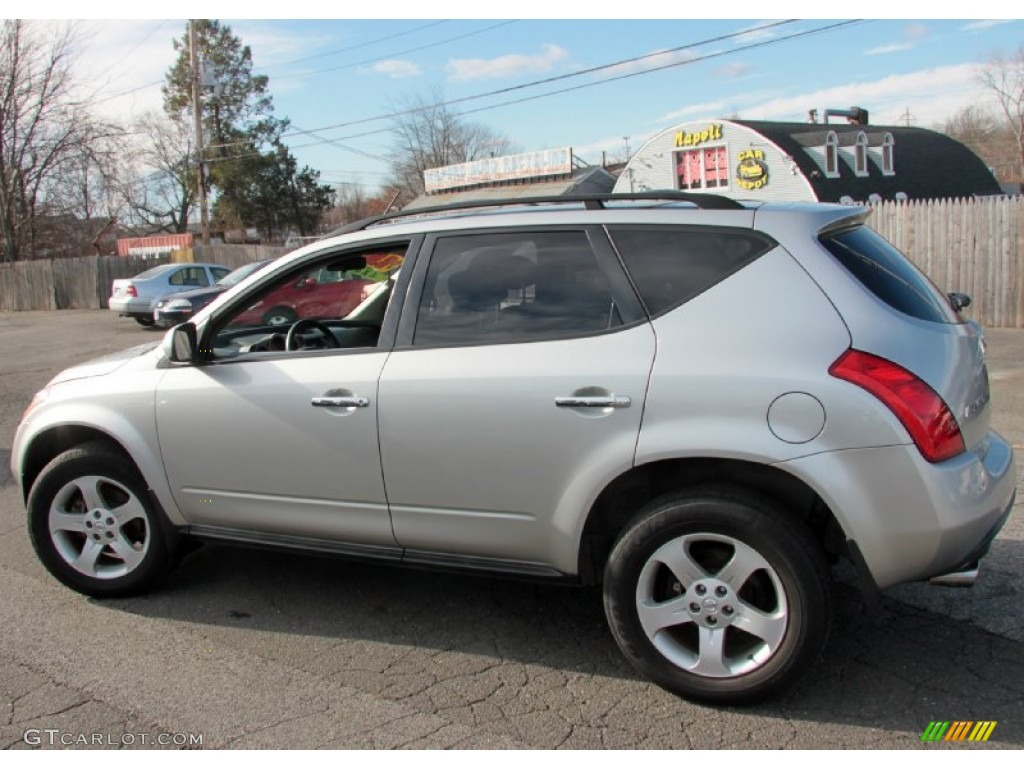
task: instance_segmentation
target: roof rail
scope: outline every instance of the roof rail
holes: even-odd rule
[[[348,224],[330,232],[327,236],[334,236],[364,230],[377,224],[393,220],[432,214],[527,205],[578,204],[582,203],[587,210],[603,210],[607,203],[635,201],[670,202],[688,202],[701,209],[714,210],[741,210],[745,207],[734,199],[720,195],[671,191],[646,191],[631,193],[601,193],[511,198],[462,202],[394,212],[371,217]]]

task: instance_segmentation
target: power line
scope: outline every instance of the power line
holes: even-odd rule
[[[518,20],[509,20],[477,30],[448,38],[439,41],[365,60],[309,72],[302,72],[275,76],[276,81],[306,77],[362,66],[387,60],[397,56],[402,56],[443,45],[497,29],[514,23]]]
[[[447,23],[451,20],[437,20],[414,28],[366,42],[296,59],[269,65],[260,71],[286,66],[363,48],[430,28],[442,24]]]
[[[754,42],[750,44],[645,69],[604,78],[570,87],[510,100],[465,111],[461,114],[472,114],[583,89],[681,66],[780,43],[860,23],[865,20],[855,19],[836,23],[776,38]],[[578,72],[566,74],[483,93],[396,112],[315,129],[319,131],[329,130],[383,120],[449,105],[456,104],[562,80],[580,75],[613,68],[703,45],[749,34],[749,30],[706,40],[671,49],[595,67]],[[389,132],[390,128],[383,128],[340,137],[336,140],[342,141]],[[296,150],[326,143],[322,140],[292,146]],[[282,138],[301,135],[310,135],[313,131],[295,131],[282,134]],[[769,25],[776,26],[794,21],[790,20]]]
[[[502,88],[401,111],[321,127],[312,130],[320,131],[346,127],[389,119],[445,106],[449,106],[568,79],[639,62],[648,59],[661,57],[710,44],[744,36],[750,34],[750,29],[710,38],[669,49],[624,59],[610,63]],[[697,57],[641,72],[653,71],[701,60],[706,57]],[[799,20],[790,19],[760,26],[758,30],[767,29],[792,23]],[[781,41],[790,38],[777,38],[748,46],[755,47]],[[301,135],[303,131],[292,131],[281,135],[283,137]]]

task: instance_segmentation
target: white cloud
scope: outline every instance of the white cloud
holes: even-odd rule
[[[744,107],[744,118],[753,119],[805,121],[808,110],[812,108],[847,107],[854,104],[869,108],[872,124],[902,124],[901,116],[908,108],[914,120],[912,124],[923,128],[940,123],[964,106],[978,103],[980,94],[976,79],[977,65],[968,63],[933,68],[905,74],[890,76],[874,82],[856,82],[782,98],[777,98]]]
[[[909,40],[915,40],[923,38],[928,35],[930,30],[925,24],[917,23],[911,23],[904,30],[904,37]]]
[[[697,58],[698,54],[689,50],[683,51],[655,51],[639,60],[602,70],[594,75],[601,78],[620,76],[688,62]]]
[[[385,75],[394,79],[398,79],[417,76],[423,73],[420,68],[415,62],[405,60],[392,59],[376,62],[372,67],[364,68],[360,68],[360,73],[372,72]]]
[[[714,70],[713,76],[726,79],[734,79],[742,76],[749,72],[751,68],[748,64],[741,62],[733,62],[722,66]]]
[[[315,35],[305,34],[299,35],[287,28],[275,26],[273,22],[263,21],[244,20],[229,23],[233,34],[237,35],[244,45],[248,45],[252,53],[254,68],[258,70],[282,64],[294,59],[302,58],[314,54],[320,49],[332,43],[336,45],[338,41],[337,35]]]
[[[665,114],[658,118],[656,122],[660,124],[671,123],[687,117],[699,116],[721,116],[721,114],[728,110],[729,106],[728,102],[724,101],[715,101],[689,105],[680,109]]]
[[[1010,23],[1017,20],[1013,19],[988,19],[970,22],[959,28],[963,31],[974,31],[974,32],[987,30],[1000,25]]]
[[[775,24],[777,21],[765,20],[740,30],[743,34],[735,38],[738,42],[745,43],[750,43],[763,41],[777,37],[777,32],[775,28],[765,28],[769,25]]]
[[[908,43],[898,43],[879,46],[864,51],[864,55],[877,55],[900,51],[912,49],[912,45]]]
[[[542,53],[534,55],[518,54],[511,54],[491,59],[454,59],[449,61],[446,68],[453,80],[465,80],[509,77],[518,75],[543,73],[552,69],[556,63],[567,58],[569,53],[558,45],[543,45]]]
[[[185,20],[88,20],[74,23],[73,30],[78,54],[73,71],[102,116],[125,121],[148,110],[161,110],[163,99],[160,86],[177,56],[171,42],[185,34]],[[58,23],[48,23],[59,29]]]

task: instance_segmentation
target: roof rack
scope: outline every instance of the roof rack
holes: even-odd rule
[[[721,195],[672,191],[647,191],[632,193],[599,193],[568,195],[510,198],[492,200],[470,201],[387,213],[363,219],[341,227],[329,233],[328,237],[365,230],[375,225],[399,219],[449,212],[518,206],[564,204],[583,204],[588,211],[604,209],[607,203],[635,201],[688,202],[700,209],[713,210],[741,210],[745,207],[736,200]]]

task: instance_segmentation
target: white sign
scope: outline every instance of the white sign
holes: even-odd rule
[[[566,147],[477,160],[424,171],[425,190],[429,192],[508,180],[523,179],[570,174],[572,170],[572,151],[570,147]]]

